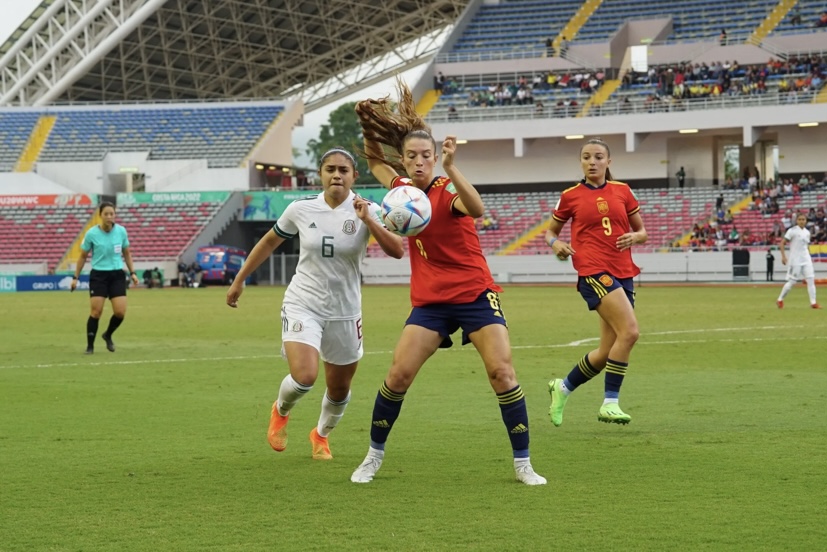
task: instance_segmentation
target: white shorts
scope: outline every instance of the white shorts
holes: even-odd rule
[[[789,265],[787,273],[787,279],[790,280],[800,281],[806,279],[814,278],[814,267],[812,263],[805,264]]]
[[[308,311],[296,305],[282,305],[281,317],[282,321],[282,342],[297,342],[306,344],[315,348],[324,362],[337,365],[347,365],[359,361],[363,355],[362,330],[362,322],[361,317],[354,320],[321,320]],[[286,358],[283,344],[281,350],[282,357]]]

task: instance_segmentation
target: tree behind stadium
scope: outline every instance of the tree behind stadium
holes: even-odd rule
[[[368,168],[367,161],[357,154],[363,147],[361,126],[355,111],[355,102],[350,102],[340,106],[330,113],[328,123],[321,125],[319,140],[313,139],[308,142],[306,152],[309,157],[313,160],[314,166],[317,166],[323,154],[334,147],[343,147],[356,156],[357,168],[360,176],[356,181],[355,185],[377,184],[375,179],[371,174]]]

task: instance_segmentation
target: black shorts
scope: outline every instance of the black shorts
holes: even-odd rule
[[[462,327],[462,346],[470,342],[469,334],[491,324],[499,324],[507,326],[506,320],[502,311],[498,293],[487,289],[474,302],[462,304],[434,304],[413,308],[405,324],[410,324],[420,326],[437,332],[444,339],[439,348],[450,348],[453,343],[449,336]]]
[[[122,270],[97,270],[93,269],[90,273],[89,285],[90,297],[97,297],[112,298],[126,296],[126,273]]]

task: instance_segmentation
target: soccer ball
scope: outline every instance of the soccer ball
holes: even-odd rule
[[[412,237],[423,231],[429,223],[431,218],[431,205],[426,193],[412,185],[404,185],[390,190],[383,199],[381,207],[382,219],[386,227],[391,231],[403,237]]]

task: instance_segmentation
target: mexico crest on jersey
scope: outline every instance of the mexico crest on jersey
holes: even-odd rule
[[[604,215],[608,213],[609,212],[609,208],[608,201],[604,200],[598,200],[597,203],[597,207],[600,214]]]
[[[345,221],[344,222],[342,230],[345,234],[351,235],[356,232],[356,222],[350,219]]]

